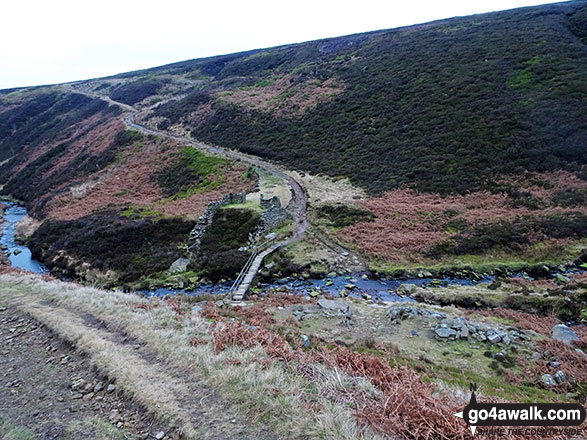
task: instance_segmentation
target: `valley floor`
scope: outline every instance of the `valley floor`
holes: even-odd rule
[[[461,308],[412,303],[376,303],[355,298],[332,300],[269,290],[263,298],[252,295],[245,305],[233,307],[219,296],[150,298],[133,294],[99,290],[14,271],[0,275],[0,332],[5,342],[2,353],[3,384],[9,392],[0,397],[1,417],[0,431],[9,438],[79,438],[80,432],[93,432],[95,438],[161,438],[209,439],[234,438],[274,439],[278,438],[369,439],[468,438],[465,424],[449,415],[462,409],[468,400],[469,381],[479,383],[481,399],[532,402],[585,401],[585,355],[577,347],[585,347],[585,325],[573,326],[579,337],[576,347],[551,339],[551,329],[560,322],[554,317],[504,309],[470,311]],[[421,289],[410,294],[417,296],[427,292],[426,302],[441,302],[446,295],[493,298],[497,295],[516,295],[504,287],[496,290],[480,287]],[[544,383],[545,373],[554,383]]]

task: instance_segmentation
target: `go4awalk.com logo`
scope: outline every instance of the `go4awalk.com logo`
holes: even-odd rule
[[[469,403],[463,411],[453,415],[462,419],[469,425],[472,435],[479,434],[487,434],[495,436],[520,435],[528,435],[534,437],[545,437],[557,435],[572,437],[581,436],[583,430],[578,427],[584,423],[586,416],[585,408],[580,404],[576,403],[544,404],[534,403],[530,404],[514,403],[478,403],[475,394],[477,390],[476,384],[470,384],[471,398]]]

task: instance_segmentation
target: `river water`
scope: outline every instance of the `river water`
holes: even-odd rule
[[[25,208],[14,203],[0,200],[0,203],[6,206],[4,214],[4,221],[0,226],[2,234],[0,238],[0,244],[6,246],[9,259],[13,267],[32,272],[39,273],[44,273],[49,271],[39,262],[32,258],[30,249],[26,246],[15,243],[15,225],[26,216],[27,212]]]
[[[358,273],[348,276],[341,276],[302,280],[289,278],[277,280],[270,284],[263,284],[262,288],[271,287],[275,288],[286,287],[301,294],[312,295],[313,291],[338,296],[340,291],[345,289],[353,296],[360,297],[368,294],[374,299],[386,301],[415,301],[412,299],[398,294],[397,289],[403,284],[412,284],[420,286],[440,285],[444,286],[457,285],[475,285],[481,283],[488,283],[494,280],[494,276],[488,275],[478,279],[444,277],[446,278],[430,278],[426,277],[400,280],[396,279],[374,278],[370,273]],[[30,249],[26,246],[15,243],[15,225],[27,215],[26,208],[14,203],[0,200],[2,204],[6,206],[4,213],[4,222],[0,224],[0,244],[6,246],[10,261],[12,266],[20,269],[37,273],[47,273],[48,269],[32,257]],[[232,281],[208,285],[204,285],[192,290],[178,290],[163,288],[155,290],[142,292],[150,296],[161,296],[180,293],[190,295],[213,294],[225,294],[229,292]],[[565,273],[581,271],[574,269]],[[524,274],[517,274],[513,276],[528,276]]]

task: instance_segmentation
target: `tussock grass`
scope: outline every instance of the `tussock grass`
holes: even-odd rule
[[[119,388],[133,398],[156,418],[181,430],[186,438],[203,438],[198,424],[205,417],[209,425],[227,427],[233,419],[245,421],[247,431],[273,431],[269,438],[379,439],[369,430],[359,433],[353,408],[333,395],[344,395],[351,383],[366,393],[378,393],[367,379],[360,379],[317,365],[315,379],[311,384],[294,370],[269,360],[262,347],[247,349],[233,346],[214,356],[210,336],[213,326],[219,327],[223,323],[213,323],[196,314],[187,313],[183,319],[176,319],[176,313],[162,301],[152,299],[148,310],[136,307],[147,302],[146,298],[137,295],[105,291],[57,281],[43,281],[37,275],[0,275],[0,303],[13,305],[28,313],[87,354],[96,367],[115,380]],[[193,347],[189,341],[196,336],[211,342]],[[93,325],[88,316],[104,325]],[[125,337],[131,344],[121,342]],[[196,409],[193,402],[201,402]]]

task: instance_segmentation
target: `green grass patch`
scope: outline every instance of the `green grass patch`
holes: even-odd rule
[[[14,425],[0,417],[0,434],[2,434],[2,438],[6,440],[35,440],[36,436],[30,430],[25,427],[19,426]]]
[[[183,148],[177,153],[175,163],[169,167],[165,168],[154,174],[153,178],[164,190],[167,197],[185,198],[197,193],[216,189],[226,181],[221,171],[222,166],[227,166],[230,162],[224,159],[201,152],[190,146]]]
[[[155,219],[159,219],[164,217],[163,212],[149,208],[145,208],[132,206],[120,212],[121,217],[133,219],[151,218]]]

